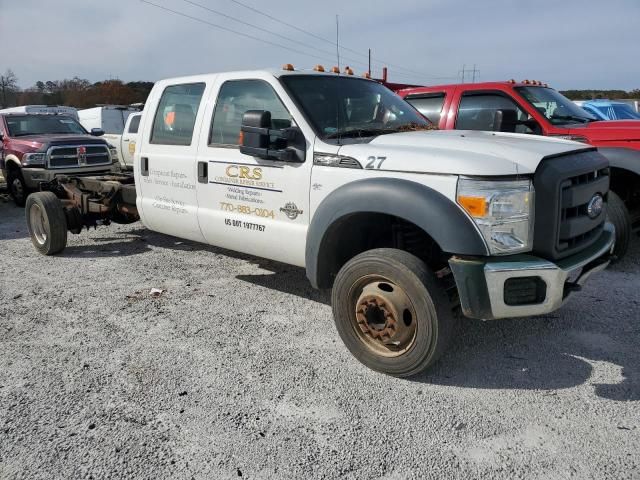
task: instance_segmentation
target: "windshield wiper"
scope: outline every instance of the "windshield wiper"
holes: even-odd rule
[[[327,139],[338,138],[368,137],[391,133],[394,133],[398,131],[396,128],[357,128],[349,130],[335,132],[326,136]]]
[[[592,121],[591,119],[574,115],[552,115],[550,119],[567,120],[574,120],[579,121],[583,123],[588,123]]]

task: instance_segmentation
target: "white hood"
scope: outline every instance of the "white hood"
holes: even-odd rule
[[[586,145],[577,142],[532,135],[476,131],[443,130],[439,131],[421,131],[380,135],[369,143],[344,145],[340,147],[339,154],[355,158],[365,167],[370,161],[369,157],[386,157],[381,166],[381,170],[478,176],[495,176],[525,174],[533,174],[543,157],[586,148]]]

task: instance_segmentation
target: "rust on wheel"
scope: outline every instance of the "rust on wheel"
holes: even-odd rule
[[[351,297],[355,310],[352,318],[355,331],[362,342],[376,354],[388,357],[392,357],[401,355],[408,351],[415,341],[417,324],[415,310],[409,298],[402,288],[387,279],[378,277],[364,277],[354,284],[351,290]]]

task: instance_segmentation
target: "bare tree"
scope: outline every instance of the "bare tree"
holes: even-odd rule
[[[15,97],[19,89],[16,76],[11,69],[7,69],[4,74],[0,75],[0,98],[4,107],[8,106],[9,101],[11,97]]]

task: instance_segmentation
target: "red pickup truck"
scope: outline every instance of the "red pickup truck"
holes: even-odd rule
[[[626,252],[632,231],[640,229],[640,121],[600,121],[555,90],[540,82],[532,81],[512,81],[433,86],[400,89],[396,92],[404,98],[441,129],[482,130],[554,136],[578,141],[594,146],[609,159],[611,167],[611,186],[608,209],[609,215],[617,230],[616,253],[620,258]]]

